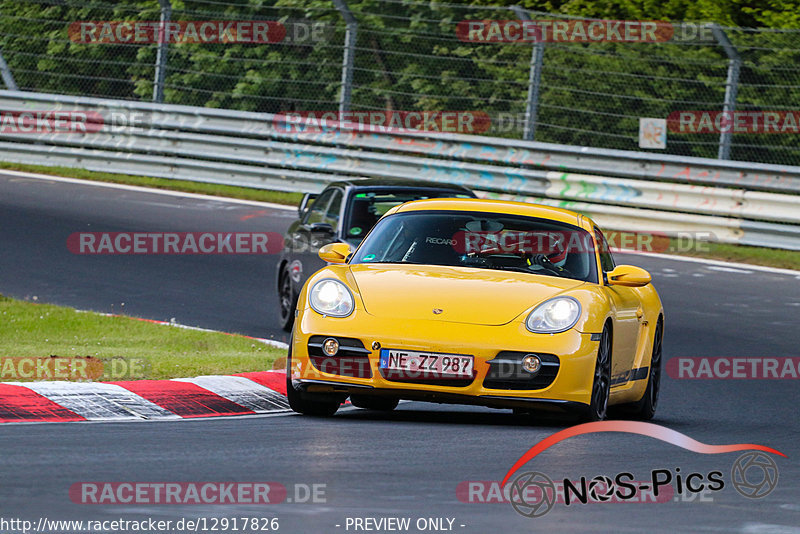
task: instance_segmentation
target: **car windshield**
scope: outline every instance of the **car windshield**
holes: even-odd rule
[[[597,272],[594,247],[590,234],[577,227],[548,220],[522,216],[477,212],[464,212],[419,211],[392,215],[380,221],[355,254],[351,264],[402,263],[492,269],[568,278],[597,283]]]
[[[379,219],[394,206],[411,201],[432,198],[472,198],[464,192],[443,190],[411,190],[405,188],[400,190],[382,190],[374,192],[363,192],[355,194],[352,199],[347,220],[345,236],[348,241],[357,246]]]

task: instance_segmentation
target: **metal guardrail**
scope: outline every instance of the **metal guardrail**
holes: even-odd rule
[[[530,200],[585,212],[610,229],[656,231],[667,233],[710,231],[718,241],[800,249],[800,168],[578,147],[435,132],[397,131],[378,133],[347,123],[319,131],[299,131],[301,122],[269,114],[0,90],[0,109],[19,111],[83,111],[100,121],[86,133],[31,133],[3,130],[0,134],[0,160],[62,166],[289,191],[319,191],[326,183],[344,176],[424,179],[464,184],[489,196]]]

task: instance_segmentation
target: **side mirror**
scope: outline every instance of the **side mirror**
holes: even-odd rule
[[[310,202],[314,200],[318,195],[315,194],[305,193],[298,207],[298,214],[301,218],[303,216],[308,207]]]
[[[610,272],[607,273],[608,284],[629,287],[641,287],[645,286],[651,282],[651,275],[645,269],[630,265],[620,265]]]
[[[320,248],[318,254],[321,259],[328,263],[337,264],[341,264],[345,263],[348,257],[352,254],[353,250],[349,244],[342,242],[333,242],[335,243],[330,243]]]

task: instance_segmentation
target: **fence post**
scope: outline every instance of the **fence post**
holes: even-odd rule
[[[534,43],[530,62],[528,92],[525,110],[525,118],[523,135],[523,139],[533,141],[535,137],[536,126],[538,119],[538,109],[541,75],[543,65],[544,41],[540,38]],[[518,6],[511,6],[511,10],[515,13],[519,20],[526,21],[531,21],[527,11]]]
[[[342,66],[341,87],[339,103],[339,113],[350,111],[355,49],[357,30],[357,21],[348,7],[345,0],[332,0],[335,6],[345,20],[346,26],[343,61]]]
[[[732,115],[735,110],[741,61],[740,57],[735,47],[730,41],[722,28],[716,24],[711,24],[711,31],[718,43],[723,49],[729,59],[723,108],[723,112],[729,117],[729,124],[734,120]],[[732,137],[731,128],[726,131],[720,133],[718,155],[718,159],[725,160],[730,160],[731,141]]]
[[[17,91],[18,87],[11,71],[3,56],[2,51],[0,51],[0,74],[5,85],[8,90]]]
[[[159,32],[157,33],[158,37],[158,43],[155,69],[153,95],[153,101],[157,103],[162,103],[164,98],[164,87],[167,64],[167,56],[169,43],[165,37],[166,33],[166,25],[170,23],[171,19],[171,5],[170,0],[159,0],[161,10]]]

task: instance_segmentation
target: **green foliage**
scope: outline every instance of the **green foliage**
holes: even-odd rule
[[[446,4],[387,0],[348,0],[348,5],[359,21],[351,106],[353,110],[478,110],[490,113],[495,124],[489,135],[520,138],[527,94],[531,44],[479,44],[456,39],[456,23],[469,19],[516,19],[508,7],[517,4],[531,11],[535,20],[567,16],[610,19],[715,22],[731,28],[725,30],[743,58],[737,109],[795,109],[800,98],[799,32],[749,31],[741,28],[800,28],[800,1],[794,0],[477,0]],[[548,43],[545,47],[536,137],[539,141],[637,150],[639,117],[664,117],[678,110],[721,110],[729,60],[717,42],[710,39],[662,43]],[[345,24],[330,0],[238,0],[225,3],[202,0],[173,0],[172,20],[310,20],[328,25],[324,39],[312,42],[268,44],[228,43],[211,44],[181,43],[169,45],[164,101],[171,103],[265,112],[338,109]],[[0,0],[0,45],[21,89],[142,100],[151,100],[157,44],[118,45],[73,43],[67,36],[69,22],[83,20],[158,20],[159,10],[156,0],[124,0],[114,3],[42,0]],[[735,159],[800,164],[797,135],[736,135],[732,155]],[[716,157],[718,135],[669,134],[668,153]]]

